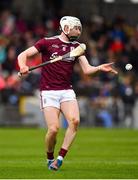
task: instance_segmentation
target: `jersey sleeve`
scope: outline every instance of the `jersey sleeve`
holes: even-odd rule
[[[46,51],[47,46],[47,42],[45,38],[41,39],[34,44],[34,46],[39,52],[43,52]]]

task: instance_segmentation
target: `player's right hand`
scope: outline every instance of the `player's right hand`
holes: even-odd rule
[[[24,67],[20,67],[20,75],[25,75],[29,73],[29,67],[26,65],[22,66]]]

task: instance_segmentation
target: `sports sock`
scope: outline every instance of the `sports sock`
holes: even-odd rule
[[[47,152],[47,159],[49,160],[53,160],[54,158],[54,152]]]
[[[59,152],[59,156],[58,156],[58,159],[60,159],[60,160],[64,160],[62,159],[63,158],[65,157],[66,154],[68,152],[68,150],[61,148]],[[63,157],[61,158],[61,157]]]

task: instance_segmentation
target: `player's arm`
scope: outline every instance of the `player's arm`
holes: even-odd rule
[[[84,56],[80,56],[79,59],[79,63],[84,73],[85,74],[89,74],[87,75],[95,73],[99,71],[107,72],[111,72],[115,74],[119,73],[114,69],[113,69],[112,65],[114,64],[112,63],[108,63],[102,64],[98,66],[94,66],[90,65],[86,57],[83,55]]]
[[[26,64],[27,59],[32,56],[37,54],[40,52],[33,46],[29,48],[24,51],[18,55],[18,64],[20,69],[20,73],[23,74],[27,74],[29,72],[29,68]]]

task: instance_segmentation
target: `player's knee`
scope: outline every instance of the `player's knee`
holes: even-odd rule
[[[55,135],[58,133],[59,127],[55,126],[51,126],[48,130],[49,133]]]
[[[74,118],[73,123],[75,127],[78,127],[80,121],[79,120]]]
[[[79,119],[75,118],[72,118],[72,119],[71,123],[72,121],[71,126],[75,132],[76,130],[77,132],[77,128],[79,125],[79,121],[80,123]]]

